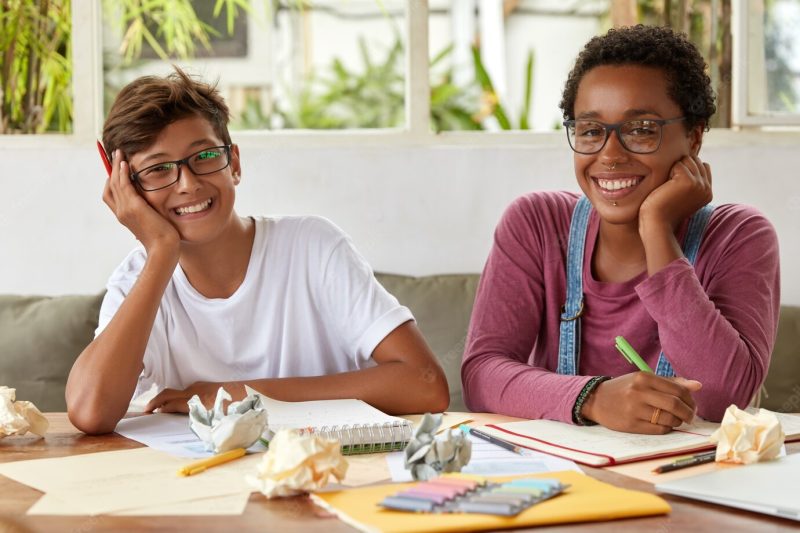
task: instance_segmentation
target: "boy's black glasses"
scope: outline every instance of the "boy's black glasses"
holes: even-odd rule
[[[563,122],[567,135],[569,144],[573,151],[586,155],[598,153],[605,145],[612,132],[616,132],[618,138],[622,146],[628,151],[639,154],[649,154],[658,150],[662,139],[663,126],[685,120],[686,116],[669,119],[636,119],[619,123],[609,124],[594,120],[587,119],[567,120]]]
[[[194,175],[205,175],[214,173],[222,170],[229,166],[230,162],[231,144],[201,149],[181,160],[160,162],[131,174],[131,178],[143,191],[154,191],[166,188],[178,182],[181,172],[181,166],[186,165]]]

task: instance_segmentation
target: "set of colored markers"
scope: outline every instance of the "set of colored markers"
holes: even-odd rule
[[[418,483],[394,495],[384,498],[378,505],[384,508],[393,510],[432,513],[476,513],[507,516],[513,516],[538,503],[561,493],[568,487],[555,479],[529,478],[519,478],[503,483],[482,482],[471,479],[451,477],[440,477],[427,481]]]

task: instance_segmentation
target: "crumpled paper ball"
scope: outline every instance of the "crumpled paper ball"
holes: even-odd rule
[[[717,443],[716,460],[734,463],[747,464],[776,458],[780,452],[786,438],[780,423],[775,414],[767,410],[760,409],[754,414],[740,409],[734,405],[730,405],[726,411],[720,426],[711,436],[711,441]]]
[[[44,438],[49,426],[49,422],[35,406],[32,402],[24,401],[15,401],[15,389],[0,385],[0,438],[13,435],[24,435],[29,431]]]
[[[303,433],[290,429],[283,429],[278,431],[270,442],[269,447],[257,469],[258,475],[245,477],[248,484],[269,498],[295,495],[316,490],[327,484],[331,474],[338,481],[344,479],[349,464],[341,453],[341,445],[338,440],[326,439],[310,433]]]
[[[224,401],[231,400],[231,396],[220,386],[212,409],[206,409],[199,397],[195,395],[188,401],[190,422],[190,428],[205,444],[205,450],[220,453],[237,448],[248,448],[256,442],[265,430],[267,426],[267,412],[261,405],[260,397],[253,395],[249,395],[239,402],[234,402],[229,405],[226,414],[223,405]]]
[[[471,457],[471,443],[462,431],[446,431],[443,439],[436,440],[435,434],[443,419],[442,414],[432,415],[426,412],[405,450],[405,465],[415,480],[428,480],[447,472],[459,472],[469,461]]]

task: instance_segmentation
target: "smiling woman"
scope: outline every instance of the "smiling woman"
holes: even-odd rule
[[[665,183],[672,173],[684,169],[682,164],[673,169],[677,162],[686,157],[684,164],[690,165],[697,174],[706,167],[693,159],[699,151],[702,138],[702,123],[687,130],[682,109],[667,93],[668,81],[664,70],[648,66],[628,65],[601,65],[593,68],[585,74],[579,86],[574,103],[575,132],[573,145],[576,176],[583,191],[604,219],[617,223],[636,223],[643,203],[654,191]],[[711,200],[710,179],[700,175],[694,184],[700,191],[676,191],[684,197],[682,202],[673,202],[684,209],[673,216],[668,225],[675,226]],[[615,274],[616,264],[606,265],[602,263],[595,266],[602,281],[626,281]],[[644,250],[626,246],[622,252],[631,259],[645,260]]]
[[[684,37],[665,28],[637,26],[615,30],[591,40],[580,54],[566,84],[562,104],[568,141],[574,152],[575,176],[584,196],[567,193],[533,193],[518,199],[503,215],[479,287],[462,368],[465,397],[469,409],[529,418],[546,418],[637,433],[665,433],[696,416],[718,421],[729,404],[747,405],[764,380],[776,334],[779,298],[777,237],[771,224],[753,207],[735,204],[712,206],[711,168],[699,158],[703,135],[716,108],[700,52]],[[626,337],[655,372],[635,372],[615,350],[615,336]]]

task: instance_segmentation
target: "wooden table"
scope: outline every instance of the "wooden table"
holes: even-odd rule
[[[27,516],[24,512],[42,496],[38,491],[0,476],[0,532],[52,531],[82,533],[95,531],[154,530],[322,532],[327,533],[350,532],[354,529],[316,507],[306,496],[270,501],[257,493],[253,494],[243,515],[234,517],[176,517],[160,516],[146,517],[114,516]],[[602,531],[618,533],[646,531],[653,533],[696,531],[786,531],[799,529],[797,522],[662,494],[672,507],[672,513],[664,516],[535,528],[537,532],[562,531]],[[135,448],[143,445],[115,434],[93,437],[82,434],[70,425],[64,413],[47,414],[52,425],[45,440],[35,437],[13,437],[0,440],[0,462],[57,457],[87,453]],[[648,483],[601,469],[583,468],[588,475],[624,488],[653,492],[653,487]],[[495,415],[472,414],[479,423],[516,420]],[[800,452],[800,442],[787,445],[789,452]]]

